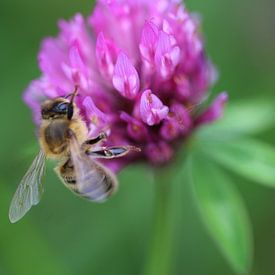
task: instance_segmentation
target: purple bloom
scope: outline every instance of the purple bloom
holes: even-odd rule
[[[60,34],[55,38],[46,38],[43,43],[38,57],[42,76],[31,83],[24,95],[25,101],[32,110],[35,122],[39,124],[40,114],[40,104],[44,99],[67,95],[77,84],[79,88],[79,95],[77,99],[77,104],[88,127],[90,136],[93,137],[103,131],[108,134],[107,145],[122,145],[129,144],[134,145],[142,149],[141,153],[133,154],[122,159],[106,162],[113,170],[118,170],[129,162],[137,160],[147,160],[156,165],[164,164],[172,158],[179,145],[191,134],[193,129],[199,125],[213,122],[223,114],[223,106],[227,99],[227,95],[223,93],[219,95],[209,108],[198,115],[195,108],[206,98],[208,90],[213,83],[216,75],[212,65],[205,53],[202,39],[199,30],[199,21],[190,14],[180,0],[98,0],[92,14],[86,21],[79,13],[69,22],[59,21]]]

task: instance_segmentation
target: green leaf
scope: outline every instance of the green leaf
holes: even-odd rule
[[[227,138],[242,135],[252,134],[256,134],[266,130],[275,126],[275,113],[274,102],[265,100],[257,99],[259,100],[253,99],[254,100],[239,102],[229,102],[228,106],[225,107],[225,112],[224,117],[220,120],[200,130],[199,135],[204,136],[222,136]]]
[[[275,187],[275,148],[262,142],[251,139],[239,139],[221,143],[221,142],[204,143],[203,150],[205,150],[209,156],[213,158],[217,161],[233,171],[249,179],[268,186]]]
[[[252,256],[252,235],[249,221],[244,204],[238,192],[230,181],[217,167],[210,163],[208,159],[201,155],[192,155],[188,160],[186,166],[193,192],[203,220],[210,234],[217,244],[219,248],[234,270],[239,274],[246,274],[250,268]]]

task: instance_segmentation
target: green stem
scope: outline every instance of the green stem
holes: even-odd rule
[[[167,168],[165,169],[161,169],[155,170],[154,176],[156,193],[155,191],[155,209],[154,216],[153,233],[146,266],[144,275],[171,275],[172,244],[173,227],[172,224],[173,217],[172,204],[172,193],[173,183],[172,178],[173,180],[171,168]]]

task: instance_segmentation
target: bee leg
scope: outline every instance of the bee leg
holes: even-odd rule
[[[116,158],[124,156],[130,152],[131,151],[139,152],[142,151],[138,148],[134,146],[116,146],[114,147],[109,147],[103,148],[96,150],[86,150],[86,152],[85,153],[90,156],[97,158],[104,158],[109,159]]]
[[[82,150],[87,151],[89,151],[91,146],[96,144],[107,138],[107,137],[106,133],[102,132],[104,133],[100,133],[96,138],[87,140],[81,145]]]
[[[85,143],[83,144],[90,145],[94,145],[107,138],[107,137],[106,133],[102,132],[104,133],[100,133],[96,138],[85,141]]]

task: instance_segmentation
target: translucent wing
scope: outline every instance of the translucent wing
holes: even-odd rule
[[[43,186],[41,180],[44,173],[45,161],[45,155],[41,149],[38,155],[37,155],[29,169],[21,181],[14,195],[10,206],[9,213],[9,218],[12,223],[16,222],[24,216],[30,209],[34,205],[38,204],[41,198],[43,191]]]
[[[80,147],[74,135],[72,135],[70,142],[71,159],[74,167],[76,182],[72,190],[81,196],[93,201],[102,202],[106,200],[116,189],[117,185],[117,181],[116,178],[111,171],[107,169],[98,163],[90,159]]]

